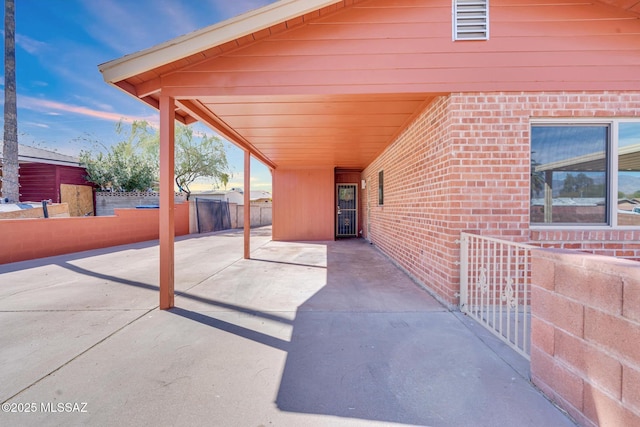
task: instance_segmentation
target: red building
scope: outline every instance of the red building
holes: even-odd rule
[[[80,164],[76,158],[47,150],[28,146],[19,145],[19,166],[20,202],[39,202],[43,200],[50,200],[54,203],[69,203],[71,214],[80,215],[93,214],[95,204],[93,194],[93,186],[85,180],[86,170]]]

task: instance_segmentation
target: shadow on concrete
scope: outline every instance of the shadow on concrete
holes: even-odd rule
[[[326,252],[326,282],[300,305],[289,309],[295,312],[290,341],[218,319],[215,314],[175,308],[171,313],[288,353],[275,400],[278,410],[294,413],[312,414],[390,423],[450,426],[474,425],[479,426],[510,425],[536,426],[541,425],[568,425],[566,419],[522,378],[490,350],[455,317],[372,247],[361,239],[323,244],[320,252]],[[288,266],[298,266],[313,270],[322,265],[308,253],[278,251],[271,247],[256,253],[256,259],[244,261],[253,265],[270,264],[283,275],[294,274]],[[281,286],[299,287],[305,276],[296,276],[292,281],[275,281]],[[246,278],[260,286],[270,286],[257,278]],[[259,316],[272,316],[256,309],[252,314]],[[272,302],[261,302],[266,310],[274,308],[266,306]]]
[[[175,296],[178,296],[209,305],[244,314],[261,317],[266,319],[282,323],[291,324],[289,319],[270,313],[260,311],[196,295],[191,294],[188,292],[175,291]],[[77,273],[125,285],[159,292],[159,287],[155,285],[127,279],[111,275],[107,275],[83,268],[77,266],[72,264],[65,263],[58,265],[64,268]],[[216,326],[215,322],[206,323],[202,317],[207,317],[202,315],[197,318],[196,313],[185,310],[175,309],[174,313],[210,326]]]
[[[235,335],[261,344],[287,352],[289,349],[289,343],[278,338],[250,329],[240,326],[196,312],[175,307],[168,311],[177,315],[197,322]],[[269,320],[283,321],[285,320],[275,319],[265,313],[252,312],[252,314],[257,316],[269,318]],[[243,309],[238,311],[245,312]],[[286,323],[291,323],[287,321]]]
[[[439,351],[440,344],[424,333],[443,325],[429,325],[422,313],[445,311],[429,296],[361,240],[335,242],[327,246],[327,284],[298,308],[293,325],[292,336],[276,402],[279,409],[290,412],[328,415],[386,422],[427,425],[437,419],[422,402],[429,394],[430,381],[426,377],[436,374],[447,366],[441,366],[428,372],[422,360],[428,359],[433,351]],[[435,335],[447,333],[441,329]]]
[[[175,308],[169,312],[195,321],[286,352],[287,356],[275,402],[280,411],[324,415],[387,422],[427,425],[440,418],[424,403],[427,398],[444,412],[447,407],[455,413],[465,402],[456,398],[458,393],[454,388],[430,390],[436,377],[441,377],[443,371],[451,369],[452,350],[442,349],[456,334],[457,323],[444,308],[362,239],[349,241],[331,242],[325,245],[314,242],[315,247],[322,246],[327,258],[320,264],[308,254],[262,251],[247,262],[300,267],[326,269],[326,284],[298,307],[291,307],[295,314],[290,342],[215,318],[215,313],[204,313]],[[441,318],[429,320],[425,313],[431,313]],[[253,312],[258,316],[272,316],[263,312]],[[297,286],[294,279],[288,286]]]

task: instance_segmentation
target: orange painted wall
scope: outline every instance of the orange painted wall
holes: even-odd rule
[[[276,169],[273,174],[273,216],[272,239],[283,241],[306,240],[334,240],[334,217],[335,211],[334,190],[334,168],[323,168],[321,169]]]
[[[155,209],[115,209],[115,216],[8,220],[0,220],[0,264],[58,255],[143,241],[158,239],[159,229],[159,211]],[[185,235],[189,233],[189,210],[187,202],[175,206],[175,235]]]
[[[486,41],[452,41],[451,0],[372,0],[345,7],[334,13],[312,20],[306,25],[276,34],[163,77],[162,84],[166,87],[201,88],[211,95],[260,95],[388,93],[432,93],[478,91],[584,90],[640,90],[640,22],[635,14],[595,2],[572,0],[557,4],[519,0],[496,0],[490,2],[490,39]]]

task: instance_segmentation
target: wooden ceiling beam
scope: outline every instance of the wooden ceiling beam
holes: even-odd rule
[[[198,101],[192,100],[183,100],[176,101],[179,105],[193,117],[199,121],[211,127],[222,134],[226,138],[243,150],[247,151],[257,159],[272,169],[276,169],[277,165],[255,147],[241,135],[221,119],[204,107]]]

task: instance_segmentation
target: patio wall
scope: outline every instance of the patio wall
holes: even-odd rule
[[[529,139],[531,118],[537,118],[640,117],[640,93],[595,92],[591,93],[546,92],[542,93],[456,93],[438,98],[419,115],[391,145],[363,171],[362,176],[367,182],[367,189],[363,194],[365,236],[420,282],[432,290],[446,303],[453,307],[458,304],[459,280],[459,246],[456,242],[461,231],[548,247],[562,247],[640,260],[640,229],[613,230],[607,229],[592,231],[577,228],[567,231],[530,230],[529,225],[530,148]],[[384,206],[377,204],[377,177],[380,170],[384,170]]]
[[[115,209],[115,216],[91,217],[81,217],[4,220],[0,221],[1,236],[0,241],[0,264],[26,260],[144,241],[158,239],[159,231],[159,209]],[[175,235],[189,234],[189,214],[188,203],[175,205]]]
[[[532,251],[532,328],[531,379],[540,389],[584,426],[639,426],[640,420],[640,263],[626,260],[565,250],[540,249]]]

